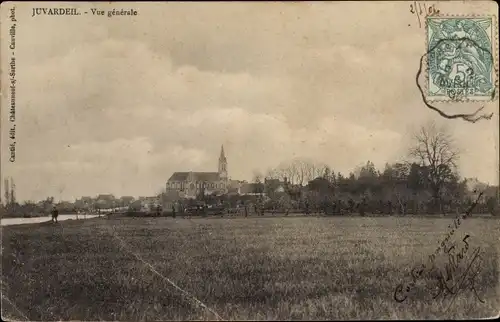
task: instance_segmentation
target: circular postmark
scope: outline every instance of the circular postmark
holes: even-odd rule
[[[428,19],[428,51],[427,55],[428,69],[428,97],[456,101],[483,99],[490,99],[495,89],[493,77],[494,64],[492,51],[491,36],[487,33],[492,24],[490,19],[452,18],[454,19]]]

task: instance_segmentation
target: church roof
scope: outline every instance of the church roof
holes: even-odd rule
[[[174,172],[171,177],[170,177],[168,181],[186,181],[188,177],[189,173],[190,172]]]
[[[195,172],[193,173],[194,181],[218,181],[220,180],[219,173],[217,172]]]
[[[192,173],[193,177],[193,181],[206,181],[211,182],[218,181],[220,180],[219,173],[217,172],[174,172],[168,181],[187,181],[189,177],[190,173]]]

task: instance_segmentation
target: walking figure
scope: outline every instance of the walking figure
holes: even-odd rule
[[[58,211],[56,207],[54,207],[51,213],[52,215],[52,222],[53,222],[57,223]]]
[[[176,218],[176,214],[175,207],[176,206],[172,205],[172,217],[175,218]]]

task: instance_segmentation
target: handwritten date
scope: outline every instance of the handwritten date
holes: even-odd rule
[[[437,15],[441,12],[437,9],[435,5],[427,5],[424,1],[423,5],[421,2],[415,1],[410,5],[410,12],[416,16],[419,24],[420,29],[422,26],[422,19],[423,19],[428,16],[432,16]]]

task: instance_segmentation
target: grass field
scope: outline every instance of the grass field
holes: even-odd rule
[[[471,247],[481,247],[483,260],[476,278],[476,291],[486,303],[479,302],[471,290],[461,290],[453,302],[449,299],[436,298],[424,291],[417,291],[407,302],[398,303],[392,298],[396,284],[409,280],[412,267],[425,261],[445,236],[452,219],[383,217],[377,218],[323,218],[319,217],[265,218],[239,218],[174,219],[166,218],[91,219],[86,221],[69,221],[58,224],[37,224],[2,228],[2,315],[4,319],[59,320],[164,320],[218,319],[211,310],[224,319],[256,320],[265,319],[389,319],[491,317],[499,312],[498,265],[500,221],[496,219],[468,218],[454,235],[459,241],[468,233]],[[209,308],[199,305],[192,297],[196,298]],[[167,278],[181,289],[175,288]]]

